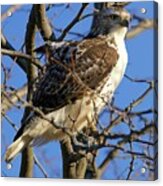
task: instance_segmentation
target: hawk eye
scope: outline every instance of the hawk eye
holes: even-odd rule
[[[113,20],[117,19],[118,17],[119,19],[119,16],[115,14],[111,14],[113,15],[110,15],[110,18]]]

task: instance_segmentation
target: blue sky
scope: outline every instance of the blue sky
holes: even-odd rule
[[[154,58],[153,49],[154,44],[153,41],[153,30],[151,29],[144,32],[132,39],[126,41],[129,57],[129,63],[126,72],[127,75],[137,79],[154,79],[153,68],[154,63],[153,56]],[[21,9],[5,20],[2,24],[2,31],[7,38],[18,51],[21,47],[23,45],[27,21],[28,21],[29,11],[31,9],[31,5],[25,5]],[[60,148],[58,142],[52,142],[44,146],[34,149],[35,153],[50,177],[58,178],[62,176],[62,162]],[[147,88],[147,84],[130,83],[125,77],[117,90],[115,96],[115,101],[116,105],[123,109],[143,92]],[[13,167],[9,170],[6,169],[6,165],[3,160],[3,156],[7,146],[12,142],[15,132],[7,122],[6,120],[2,120],[2,176],[19,176],[20,154],[12,163]],[[70,9],[65,9],[65,6],[59,6],[50,10],[47,14],[52,24],[57,28],[64,28],[79,10],[81,4],[73,4]],[[104,179],[115,179],[115,174],[119,176],[120,179],[125,179],[130,161],[130,157],[126,158],[122,152],[109,166],[102,177]],[[2,61],[6,66],[11,67],[12,65],[12,78],[8,81],[8,85],[17,88],[21,87],[26,81],[26,77],[22,70],[8,57],[3,56]],[[153,1],[149,2],[138,2],[132,3],[126,8],[132,13],[145,18],[153,18]],[[76,25],[71,31],[75,32],[79,32],[86,35],[89,31],[91,24],[91,18],[88,18]],[[147,179],[148,171],[145,176],[140,173],[141,168],[144,166],[141,160],[136,160],[135,165],[135,170],[132,176],[133,179],[143,180]],[[19,128],[23,112],[24,111],[14,108],[6,114],[14,121]],[[153,93],[150,93],[142,103],[134,109],[137,111],[150,108],[153,106]],[[121,132],[128,133],[129,131],[128,127],[123,123],[117,127],[115,127],[113,132]],[[110,149],[102,149],[97,159],[97,164],[100,163]],[[107,111],[105,111],[101,114],[100,119],[103,123],[107,122],[109,115]],[[34,168],[34,177],[44,177],[36,165]],[[36,46],[40,46],[43,42],[39,34],[36,38]],[[70,40],[81,39],[69,34],[65,39]],[[92,12],[93,5],[92,4],[86,9],[85,14]],[[134,146],[135,150],[142,151],[142,146],[135,144]],[[8,6],[2,5],[2,14],[10,7]],[[142,14],[139,10],[143,7],[147,10],[146,14]],[[136,124],[135,127],[140,128],[142,124],[135,120]],[[2,83],[4,77],[3,72],[1,73]],[[58,31],[55,35],[59,36]],[[144,139],[149,138],[146,135]],[[131,24],[134,25],[135,21]],[[138,177],[134,176],[138,174]]]

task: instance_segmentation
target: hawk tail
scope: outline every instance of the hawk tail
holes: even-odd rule
[[[33,137],[34,136],[30,135],[30,129],[31,131],[30,126],[33,125],[31,124],[36,125],[38,120],[38,116],[36,116],[32,111],[31,113],[26,119],[19,130],[18,131],[15,137],[14,138],[13,143],[8,147],[6,152],[5,155],[5,161],[8,162],[12,161],[16,156],[19,153],[30,144],[33,139]],[[25,130],[26,126],[29,126],[29,130]]]
[[[6,152],[5,156],[5,160],[6,162],[10,162],[11,160],[15,158],[15,156],[19,153],[25,148],[26,148],[31,141],[31,137],[27,134],[25,134],[21,136],[9,146]]]

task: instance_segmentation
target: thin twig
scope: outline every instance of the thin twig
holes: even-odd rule
[[[43,174],[45,178],[48,178],[48,174],[47,173],[39,161],[35,154],[33,154],[34,158],[34,163],[36,164]]]
[[[65,37],[69,31],[69,29],[70,31],[72,27],[77,23],[78,23],[79,19],[80,21],[81,16],[85,9],[88,5],[88,3],[83,3],[79,11],[75,17],[68,26],[64,29],[62,34],[58,39],[58,41],[62,41]]]
[[[29,62],[30,62],[40,69],[42,70],[42,66],[40,64],[39,60],[37,58],[33,58],[33,57],[27,54],[17,51],[7,49],[3,49],[2,47],[1,52],[2,54],[7,55],[8,55],[15,58],[16,59],[17,58],[21,58],[29,60]]]
[[[15,58],[15,56],[10,56],[20,67],[26,74],[27,72],[27,60],[26,60],[23,58]],[[1,32],[1,47],[4,49],[8,49],[14,51],[16,50],[14,48],[4,36]]]
[[[118,149],[124,146],[122,145],[124,145],[130,141],[135,140],[133,139],[137,139],[141,136],[145,134],[151,130],[155,129],[155,125],[154,124],[150,124],[152,125],[149,125],[145,127],[144,128],[139,130],[139,131],[131,133],[128,137],[129,138],[125,138],[118,142],[117,147],[119,148],[116,148],[109,152],[108,156],[106,157],[100,165],[98,169],[98,174],[96,178],[100,178],[103,172],[106,168],[107,167],[109,162],[117,155],[120,149]],[[154,157],[154,159],[149,157],[147,158],[151,160],[153,161],[155,161],[153,160],[157,157]],[[139,155],[141,154],[140,152]],[[132,153],[131,151],[130,153]]]
[[[15,12],[23,6],[20,4],[16,5],[13,5],[8,8],[6,12],[4,12],[1,16],[1,21],[3,21],[7,18],[9,17]]]

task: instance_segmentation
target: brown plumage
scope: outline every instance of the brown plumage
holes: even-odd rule
[[[100,14],[100,21],[97,27],[93,27],[89,35],[81,41],[77,42],[72,41],[54,42],[48,42],[43,46],[38,48],[36,51],[45,54],[48,61],[46,72],[40,78],[33,96],[33,106],[42,110],[45,118],[33,111],[24,122],[17,134],[13,143],[8,148],[4,159],[8,162],[12,160],[18,153],[28,146],[40,145],[48,142],[52,140],[62,140],[66,139],[68,135],[65,131],[74,136],[85,127],[90,128],[93,130],[96,129],[97,117],[106,104],[111,101],[112,96],[122,79],[127,65],[127,54],[124,39],[126,34],[130,16],[126,11],[113,12],[112,10],[103,10]]]
[[[108,42],[107,38],[103,37],[99,37],[94,39],[88,39],[81,42],[70,43],[63,46],[59,48],[54,52],[51,48],[48,53],[48,61],[50,61],[51,65],[47,67],[47,71],[45,75],[39,82],[37,86],[37,90],[34,92],[33,101],[34,106],[40,107],[45,113],[49,112],[54,111],[64,106],[70,102],[70,101],[74,101],[84,95],[88,89],[93,91],[97,89],[104,78],[110,73],[112,69],[116,64],[118,59],[118,55],[115,48],[108,46]]]

